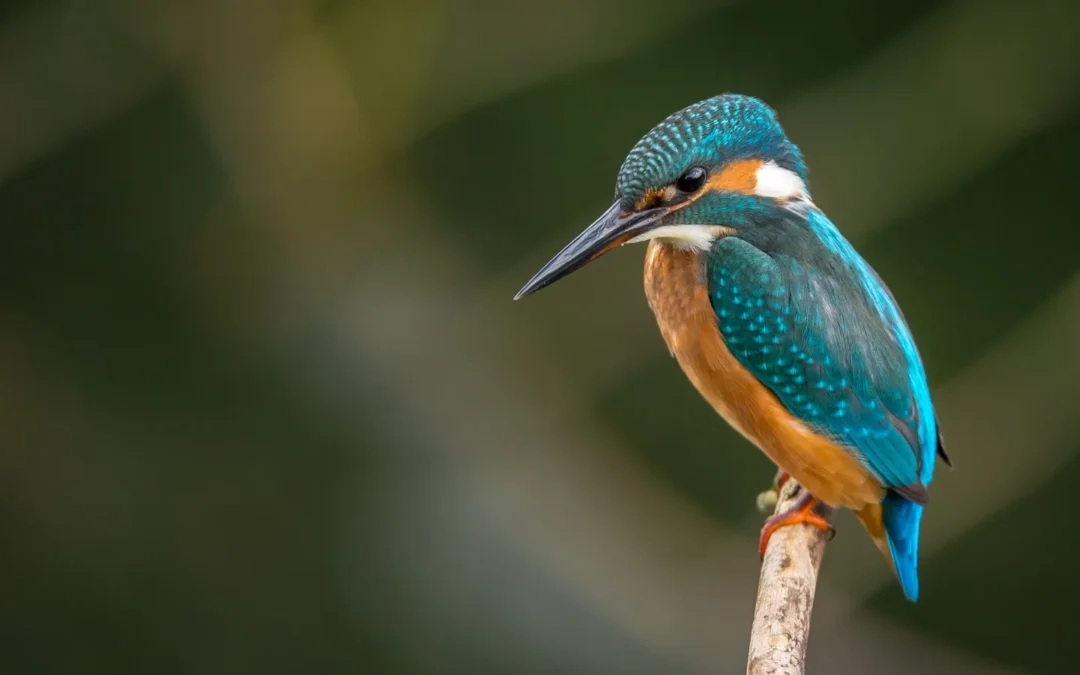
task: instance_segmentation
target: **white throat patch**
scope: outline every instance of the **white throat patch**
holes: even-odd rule
[[[731,233],[732,229],[722,226],[700,225],[666,225],[650,230],[627,241],[626,243],[636,243],[655,239],[659,239],[681,248],[704,250],[709,250],[716,238],[722,235]]]

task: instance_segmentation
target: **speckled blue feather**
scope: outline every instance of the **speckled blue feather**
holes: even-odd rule
[[[737,359],[777,396],[791,413],[855,451],[885,486],[898,488],[927,483],[932,473],[935,435],[933,414],[920,414],[920,399],[929,411],[929,393],[919,358],[908,331],[886,290],[848,244],[844,249],[849,277],[839,278],[788,255],[771,256],[742,239],[731,237],[719,240],[711,254],[709,269],[710,292],[722,336]],[[825,218],[814,210],[811,221]]]
[[[923,366],[908,328],[891,295],[874,272],[821,212],[811,208],[781,213],[776,207],[760,206],[757,215],[773,210],[775,219],[786,222],[786,237],[729,237],[718,240],[709,254],[707,268],[710,296],[722,336],[735,357],[782,402],[793,415],[850,450],[891,492],[884,502],[885,525],[896,568],[906,594],[914,600],[918,594],[916,564],[919,523],[927,485],[932,477],[937,440],[936,423]]]

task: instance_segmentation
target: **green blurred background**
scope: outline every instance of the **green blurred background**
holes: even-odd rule
[[[249,0],[20,0],[0,8],[0,665],[2,673],[706,674],[743,672],[757,573],[755,495],[771,481],[772,467],[701,402],[666,351],[641,293],[642,248],[624,249],[523,303],[509,301],[523,281],[608,204],[622,156],[646,130],[676,108],[727,90],[767,99],[808,158],[815,198],[887,280],[903,306],[924,354],[956,471],[940,471],[924,526],[923,601],[909,606],[870,542],[846,514],[825,558],[811,638],[811,673],[1074,673],[1080,557],[1075,490],[1080,478],[1080,281],[1076,159],[1080,151],[1080,3],[1070,0],[663,2],[639,0],[397,0],[393,2]]]

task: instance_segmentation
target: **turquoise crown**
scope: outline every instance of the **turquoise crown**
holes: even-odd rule
[[[646,134],[630,151],[620,169],[616,183],[616,197],[628,203],[636,203],[648,189],[663,187],[675,181],[683,171],[693,165],[718,166],[733,160],[757,158],[774,161],[780,166],[795,172],[806,182],[806,166],[800,151],[787,137],[777,118],[775,111],[762,101],[753,97],[729,93],[716,96],[692,105],[672,114]]]

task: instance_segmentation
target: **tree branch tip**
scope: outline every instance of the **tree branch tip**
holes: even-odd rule
[[[763,514],[770,514],[774,512],[779,499],[779,495],[776,489],[772,488],[758,494],[756,498],[756,507],[757,511]]]

